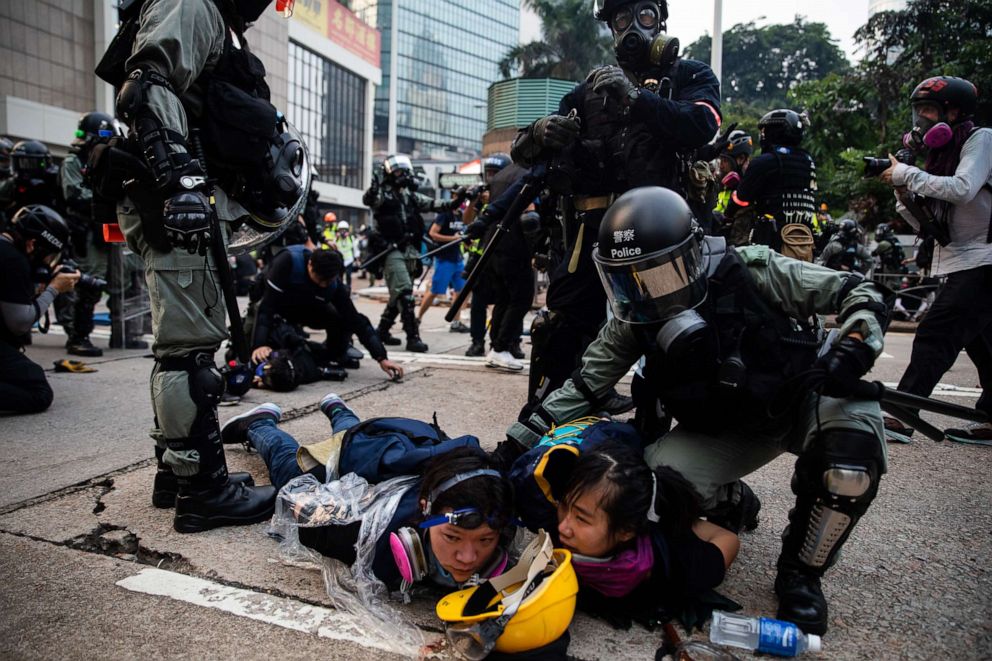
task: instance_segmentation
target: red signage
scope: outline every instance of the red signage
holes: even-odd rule
[[[380,67],[380,58],[381,36],[379,31],[359,19],[349,10],[334,0],[297,0],[294,17],[320,32],[333,42],[358,56],[376,67]]]

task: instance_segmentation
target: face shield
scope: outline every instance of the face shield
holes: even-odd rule
[[[702,243],[693,233],[682,242],[673,248],[664,251],[621,261],[605,260],[594,249],[593,258],[615,316],[623,322],[635,324],[647,324],[660,322],[685,310],[697,307],[705,298],[707,286],[705,261],[702,252]]]

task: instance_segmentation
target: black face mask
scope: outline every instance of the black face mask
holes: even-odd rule
[[[636,69],[646,66],[649,62],[652,41],[657,34],[662,31],[664,24],[657,2],[643,1],[623,6],[614,13],[610,23],[614,36],[614,49],[619,64]]]
[[[238,15],[243,18],[246,23],[251,23],[256,22],[269,5],[272,3],[272,0],[234,0],[234,4],[236,8]]]

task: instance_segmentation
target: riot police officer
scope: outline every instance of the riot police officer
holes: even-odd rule
[[[378,331],[381,340],[388,345],[398,345],[401,341],[390,334],[390,330],[397,316],[400,316],[406,337],[406,350],[414,352],[426,352],[429,348],[420,338],[414,300],[412,279],[419,275],[423,267],[420,261],[420,249],[425,229],[419,212],[452,210],[462,203],[464,191],[457,191],[450,201],[438,201],[417,192],[418,185],[410,158],[404,155],[391,155],[382,163],[381,174],[374,177],[370,187],[363,196],[363,202],[373,210],[375,226],[369,240],[369,250],[378,263],[371,265],[383,274],[389,293],[389,301],[381,316]]]
[[[0,184],[0,204],[11,217],[21,207],[32,204],[39,204],[51,207],[56,206],[58,196],[57,187],[58,166],[54,162],[48,149],[43,143],[35,140],[23,140],[14,144],[10,151],[10,176]]]
[[[527,420],[512,424],[507,435],[521,448],[531,447],[550,427],[598,410],[600,400],[643,354],[647,357],[644,375],[662,405],[680,424],[644,450],[650,466],[668,465],[682,473],[698,489],[709,512],[725,501],[739,479],[787,451],[798,455],[792,485],[797,498],[783,540],[775,586],[779,599],[779,618],[797,623],[805,632],[821,634],[827,629],[827,606],[819,582],[876,494],[887,463],[879,404],[846,399],[880,353],[888,311],[879,287],[859,274],[834,271],[779,255],[766,246],[728,247],[723,237],[703,237],[685,201],[671,191],[647,186],[629,192],[617,199],[603,220],[594,257],[614,313],[584,354],[581,368]],[[821,357],[808,321],[815,314],[838,313],[839,337]]]
[[[548,319],[532,334],[531,391],[523,415],[567,379],[606,316],[606,299],[592,263],[590,249],[596,237],[600,221],[615,196],[638,186],[660,185],[685,194],[686,176],[693,152],[713,139],[722,120],[719,111],[719,83],[710,68],[701,62],[678,58],[678,41],[665,34],[668,9],[666,0],[605,0],[596,18],[607,22],[613,35],[617,65],[599,67],[561,100],[557,113],[537,120],[518,134],[511,151],[514,161],[529,165],[550,162],[547,183],[555,192],[567,192],[565,258],[552,275],[547,295]]]
[[[905,263],[906,256],[901,244],[894,230],[889,223],[880,223],[876,228],[875,233],[876,247],[871,255],[878,255],[880,262],[876,271],[880,274],[904,274],[909,271]]]
[[[809,119],[791,109],[776,109],[764,115],[759,122],[759,143],[762,153],[751,161],[731,199],[726,215],[733,220],[733,233],[738,245],[744,245],[743,236],[750,234],[749,243],[768,245],[785,255],[812,262],[814,249],[813,224],[816,210],[815,199],[817,190],[815,164],[811,155],[800,147]]]
[[[153,505],[175,508],[174,528],[180,532],[195,532],[220,526],[247,524],[266,520],[273,512],[275,489],[255,486],[248,475],[229,475],[220,436],[216,405],[222,394],[224,382],[214,363],[214,353],[227,337],[223,289],[211,249],[219,231],[238,246],[248,228],[257,233],[294,222],[305,204],[311,173],[304,146],[270,102],[262,62],[249,51],[244,32],[261,15],[271,0],[147,0],[130,5],[122,17],[123,24],[96,71],[119,90],[116,112],[130,127],[126,153],[112,146],[95,153],[92,165],[95,182],[108,191],[123,178],[126,197],[119,206],[119,222],[129,245],[145,262],[154,322],[156,363],[151,376],[158,470],[153,491]],[[292,1],[277,3],[291,10]]]
[[[837,232],[833,236],[816,262],[832,269],[867,274],[872,264],[871,254],[866,247],[861,243],[862,231],[856,220],[850,218],[842,220]]]

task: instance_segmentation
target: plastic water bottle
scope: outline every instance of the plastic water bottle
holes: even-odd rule
[[[812,634],[806,635],[793,623],[767,618],[748,617],[714,610],[709,639],[716,644],[728,645],[784,657],[794,657],[805,651],[819,652],[821,648],[820,636]]]

